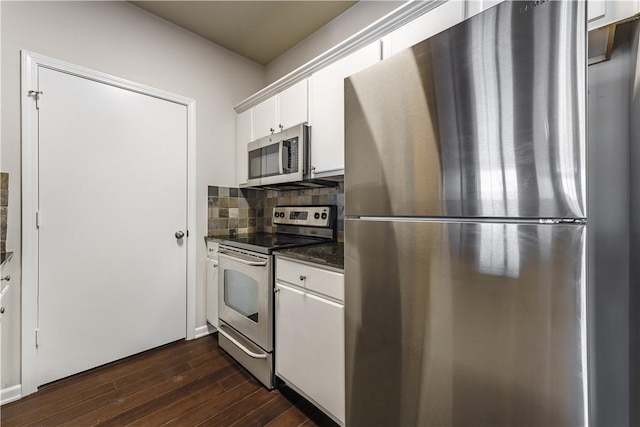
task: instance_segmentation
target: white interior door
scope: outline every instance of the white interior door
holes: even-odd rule
[[[39,104],[39,231],[38,386],[184,337],[186,333],[186,239],[177,239],[173,233],[187,229],[187,107],[182,105],[88,79],[39,67],[39,90],[43,92]]]

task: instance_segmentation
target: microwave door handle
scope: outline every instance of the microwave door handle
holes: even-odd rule
[[[234,256],[230,253],[226,251],[219,250],[218,253],[220,255],[226,256],[233,259],[235,261],[251,266],[266,266],[267,262],[266,261],[258,262],[254,261],[250,261],[245,259]]]
[[[279,143],[279,174],[284,174],[283,157],[283,149],[284,141],[281,140]]]
[[[246,348],[246,347],[239,342],[228,334],[222,330],[222,326],[221,328],[218,328],[218,332],[238,347],[245,353],[250,356],[257,359],[266,359],[268,355],[255,353]]]

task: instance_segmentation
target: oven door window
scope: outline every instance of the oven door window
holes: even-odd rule
[[[257,281],[251,277],[239,271],[226,269],[224,272],[224,295],[225,305],[256,323],[259,321],[259,285]]]

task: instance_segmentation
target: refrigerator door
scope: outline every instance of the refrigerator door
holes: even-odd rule
[[[345,172],[346,216],[412,216],[514,218],[585,218],[585,103],[586,83],[585,1],[543,1],[539,2],[505,2],[346,79],[345,84]]]
[[[357,220],[347,219],[345,245],[345,287],[347,426],[580,426],[587,425],[585,317],[585,225],[542,225],[531,223],[499,223]]]

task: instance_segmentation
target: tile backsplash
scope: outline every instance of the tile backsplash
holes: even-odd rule
[[[246,234],[260,232],[271,233],[276,231],[272,223],[273,208],[279,205],[337,205],[338,217],[338,240],[343,241],[344,225],[344,186],[342,182],[336,187],[330,187],[283,191],[246,189],[212,186],[208,186],[208,235],[212,237],[237,234]]]

